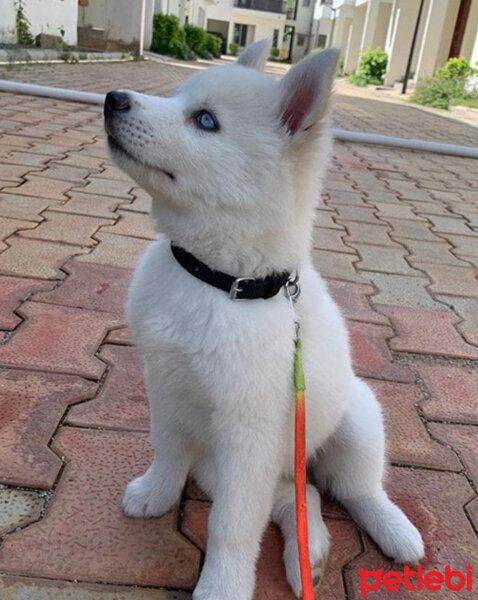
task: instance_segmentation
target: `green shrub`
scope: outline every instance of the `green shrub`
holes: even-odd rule
[[[336,75],[339,77],[343,77],[344,75],[344,69],[345,55],[343,54],[342,53],[339,57],[338,63],[337,64]]]
[[[368,49],[363,52],[360,58],[358,73],[366,79],[368,84],[381,85],[383,84],[387,66],[388,57],[385,51],[380,48]]]
[[[270,51],[270,55],[272,59],[277,60],[280,58],[280,49],[276,47],[272,47]]]
[[[153,20],[153,34],[152,38],[151,51],[156,53],[170,55],[182,59],[191,59],[191,52],[186,43],[186,38],[184,30],[182,29],[178,18],[172,15],[156,14]]]
[[[419,104],[436,108],[448,109],[453,95],[454,85],[452,81],[448,80],[444,80],[437,77],[432,77],[419,80],[413,94],[410,99],[413,102]]]
[[[477,92],[466,92],[466,86],[467,78],[474,75],[477,71],[463,58],[450,58],[443,67],[437,69],[433,77],[419,80],[413,95],[411,96],[410,100],[415,103],[436,108],[448,109],[451,104],[456,104],[456,100],[471,101],[477,97]]]
[[[318,47],[314,47],[310,52],[312,54],[318,54],[320,53],[325,49],[322,47],[317,46]]]
[[[229,45],[229,49],[228,47],[230,54],[231,54],[235,56],[238,54],[239,47],[238,46],[236,43],[231,42]]]
[[[222,51],[222,40],[219,36],[206,32],[206,39],[205,50],[211,55],[216,58],[220,58]]]
[[[348,80],[351,84],[361,87],[364,87],[369,83],[365,75],[359,72],[354,71],[349,75]]]
[[[443,67],[437,69],[434,75],[442,79],[449,79],[466,78],[473,74],[474,70],[467,60],[464,58],[450,58]]]
[[[151,47],[151,51],[162,54],[170,55],[180,59],[190,60],[198,56],[206,58],[217,57],[221,57],[222,41],[220,37],[210,33],[199,27],[187,23],[182,29],[178,18],[172,15],[156,14],[153,20],[153,37]]]
[[[199,56],[203,56],[206,51],[206,46],[207,32],[203,29],[194,25],[186,24],[183,29],[184,29],[185,39],[187,45],[193,52]]]

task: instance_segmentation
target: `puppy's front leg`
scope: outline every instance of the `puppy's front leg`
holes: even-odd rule
[[[167,379],[168,366],[165,358],[162,370],[155,362],[146,360],[145,376],[151,413],[151,442],[154,449],[154,459],[146,473],[130,482],[126,489],[123,500],[123,509],[128,516],[143,518],[159,516],[170,510],[179,499],[192,463],[194,449],[190,441],[178,425],[178,405],[184,396],[183,391]]]
[[[210,515],[206,561],[198,584],[193,595],[193,600],[252,600],[255,584],[255,565],[259,551],[261,538],[272,509],[274,493],[282,463],[279,447],[281,438],[280,430],[274,429],[273,423],[267,423],[268,432],[251,423],[241,424],[236,422],[235,426],[223,431],[216,447],[217,467],[217,481],[213,505]]]

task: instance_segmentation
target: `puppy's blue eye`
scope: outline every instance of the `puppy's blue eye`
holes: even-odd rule
[[[197,123],[200,128],[209,131],[214,131],[218,129],[217,123],[213,115],[209,111],[202,110],[197,114],[195,118]]]

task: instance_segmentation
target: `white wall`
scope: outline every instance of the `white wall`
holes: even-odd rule
[[[386,50],[389,56],[385,81],[385,85],[392,85],[404,75],[405,71],[417,16],[419,5],[415,0],[394,0],[392,11],[392,30],[389,30],[387,46]],[[416,56],[419,52],[420,44],[417,39]]]
[[[0,24],[0,43],[16,43],[15,11],[13,0],[0,0],[0,13],[1,17]]]
[[[381,2],[380,5],[378,14],[377,19],[375,35],[372,42],[372,48],[376,48],[378,47],[383,49],[385,46],[388,28],[390,20],[392,7],[392,2]]]
[[[473,54],[473,49],[475,44],[478,40],[478,0],[473,0],[472,3],[462,45],[462,50],[461,55],[470,60]]]
[[[194,0],[154,0],[154,14],[160,13],[174,15],[178,17],[182,25],[184,25],[185,19],[186,14],[190,15],[190,14],[193,9]]]
[[[101,29],[105,29],[106,25],[106,0],[96,0],[89,2],[87,6],[79,6],[79,12],[78,25],[82,27],[93,27]]]
[[[361,46],[366,15],[366,7],[362,5],[362,7],[355,9],[346,45],[344,64],[344,73],[349,74],[357,69],[361,51]]]
[[[473,49],[472,47],[470,61],[474,65],[476,61],[477,63],[478,61],[478,31],[475,38]]]
[[[75,45],[77,41],[77,32],[78,0],[24,0],[24,11],[26,16],[30,23],[30,29],[33,36],[44,33],[60,36],[60,29],[65,29],[64,41],[70,45]],[[16,12],[14,4],[14,0],[0,0],[0,13],[1,17],[0,26],[0,42],[7,43],[12,43],[16,41],[15,24],[15,16]]]
[[[139,44],[140,33],[142,0],[90,0],[88,6],[79,8],[79,26],[103,29],[108,40],[117,42],[127,47]],[[145,11],[145,20],[144,43],[145,49],[149,49],[151,43],[152,21],[154,9],[154,0],[146,0]]]

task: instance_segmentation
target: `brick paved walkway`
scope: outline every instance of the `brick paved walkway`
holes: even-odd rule
[[[125,483],[149,463],[147,406],[135,349],[130,345],[122,312],[131,271],[153,235],[148,218],[149,198],[108,162],[103,143],[100,111],[95,107],[0,94],[0,337],[0,541],[0,600],[169,600],[190,598],[204,552],[209,504],[190,482],[179,509],[149,523],[125,518],[118,507]],[[371,383],[384,407],[388,428],[390,468],[387,489],[423,532],[427,546],[426,569],[452,567],[463,572],[466,564],[478,564],[478,253],[478,163],[469,160],[337,143],[314,231],[314,258],[349,321],[356,371]],[[391,564],[336,504],[326,499],[324,510],[332,536],[332,552],[325,580],[317,598],[324,600],[360,600],[358,569],[390,568]],[[115,67],[36,67],[6,74],[46,83],[102,90],[120,83],[122,73],[128,73],[127,85],[169,93],[189,70],[140,64]],[[347,98],[335,117],[342,126],[366,124],[398,134],[446,136],[473,144],[477,131],[403,106],[398,116],[397,106]],[[283,578],[280,535],[271,525],[264,538],[256,600],[293,600]],[[433,598],[472,598],[471,594],[434,591]],[[382,590],[368,596],[379,600],[397,597]],[[399,599],[429,596],[402,591]],[[145,73],[157,75],[145,82]]]

